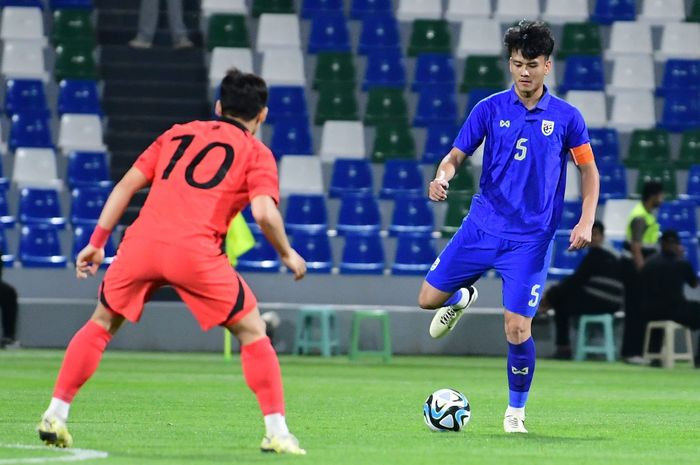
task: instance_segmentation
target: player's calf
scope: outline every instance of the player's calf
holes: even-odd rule
[[[453,329],[466,310],[472,304],[478,299],[478,291],[474,286],[469,287],[460,289],[449,299],[445,302],[446,306],[439,308],[433,318],[429,330],[430,335],[434,338],[440,338],[444,336]]]

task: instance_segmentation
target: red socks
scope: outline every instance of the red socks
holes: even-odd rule
[[[285,414],[284,398],[280,367],[277,355],[268,337],[264,338],[241,347],[241,362],[245,379],[250,389],[255,393],[264,416],[275,413]]]
[[[53,396],[68,403],[72,401],[78,391],[97,369],[103,353],[112,336],[108,331],[93,321],[88,321],[73,337],[66,350],[65,356],[56,383]]]

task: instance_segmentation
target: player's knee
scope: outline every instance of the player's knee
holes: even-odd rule
[[[244,345],[266,336],[266,325],[262,318],[258,315],[250,315],[234,325],[229,328],[242,345]]]
[[[528,320],[524,318],[520,319],[511,319],[506,322],[505,329],[507,340],[512,343],[520,343],[525,341],[530,337],[531,329],[530,325]]]
[[[418,300],[418,304],[420,308],[428,310],[436,309],[440,306],[430,292],[425,289],[421,289],[419,293]]]

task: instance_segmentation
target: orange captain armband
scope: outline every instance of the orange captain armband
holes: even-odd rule
[[[580,165],[588,163],[593,161],[594,157],[592,149],[592,148],[589,142],[579,146],[571,149],[570,150],[572,157],[576,165]]]

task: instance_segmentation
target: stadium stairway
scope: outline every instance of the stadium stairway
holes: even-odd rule
[[[211,112],[208,96],[208,85],[201,31],[199,26],[200,13],[199,0],[184,0],[184,18],[189,36],[196,46],[192,49],[176,50],[172,48],[167,18],[166,2],[160,2],[158,29],[154,38],[153,48],[144,50],[130,48],[127,44],[136,35],[140,0],[96,0],[98,41],[101,48],[101,77],[104,82],[103,107],[108,118],[105,140],[111,154],[111,176],[116,182],[126,172],[138,156],[157,136],[175,123],[210,118]],[[123,224],[131,224],[146,196],[137,194],[122,220]]]

